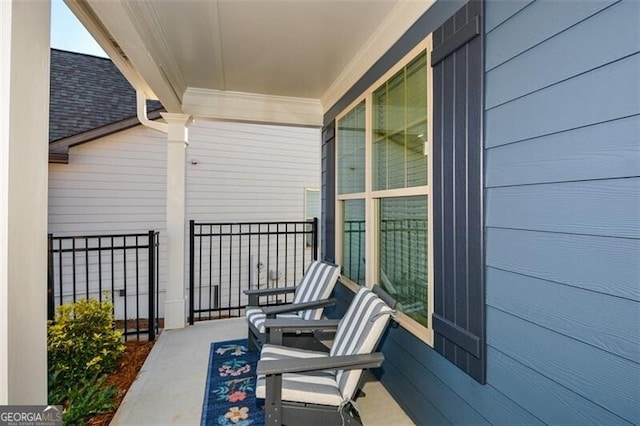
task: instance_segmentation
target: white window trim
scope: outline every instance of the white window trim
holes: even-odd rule
[[[378,203],[381,198],[415,196],[413,195],[427,196],[428,232],[428,302],[427,306],[428,328],[399,311],[395,319],[402,327],[429,345],[434,346],[434,335],[431,319],[434,310],[433,233],[432,223],[433,213],[433,203],[430,186],[433,181],[432,153],[433,127],[433,81],[430,54],[432,50],[432,37],[428,36],[399,61],[340,113],[336,117],[336,147],[335,151],[336,179],[340,171],[337,168],[339,151],[338,149],[339,139],[337,122],[364,100],[365,104],[365,129],[372,129],[372,95],[380,86],[419,55],[422,51],[427,51],[427,86],[429,95],[427,101],[428,114],[427,127],[428,136],[424,151],[428,158],[428,185],[415,187],[374,191],[372,187],[373,157],[372,132],[365,131],[365,191],[360,193],[338,194],[338,184],[335,189],[335,230],[336,260],[340,264],[343,258],[343,201],[361,199],[365,200],[365,259],[376,259],[365,263],[366,286],[369,287],[378,282],[378,236],[375,232],[378,212]],[[358,284],[342,276],[341,281],[348,288],[355,292],[360,288]]]

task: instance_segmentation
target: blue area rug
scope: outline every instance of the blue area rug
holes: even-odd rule
[[[255,370],[259,357],[259,352],[248,352],[246,338],[232,341],[216,342],[211,344],[208,372],[201,421],[201,426],[264,426],[264,400],[255,398],[256,378]]]

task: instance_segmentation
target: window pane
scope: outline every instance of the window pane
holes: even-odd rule
[[[361,285],[365,284],[364,258],[365,254],[365,200],[345,200],[343,207],[343,248],[342,275],[347,278]]]
[[[373,155],[373,179],[372,188],[377,189],[386,187],[387,154],[386,134],[387,96],[386,85],[382,86],[385,90],[380,89],[373,93]]]
[[[426,55],[421,55],[407,66],[406,76],[407,92],[407,121],[409,125],[425,120],[427,115],[427,83],[426,60]]]
[[[379,207],[379,280],[384,289],[398,301],[398,309],[424,326],[428,325],[427,312],[427,281],[428,277],[427,260],[427,196],[413,196],[381,199]]]
[[[387,120],[386,133],[392,135],[403,131],[405,124],[405,75],[403,70],[389,80],[387,84],[387,91],[388,95],[387,106]]]
[[[427,164],[428,158],[425,154],[425,146],[427,131],[427,123],[424,121],[409,128],[407,132],[407,160],[406,164],[407,168],[407,186],[410,187],[427,185]]]
[[[341,119],[338,122],[338,193],[340,194],[364,192],[365,188],[365,105],[363,101]]]
[[[373,93],[373,190],[384,190],[427,185],[427,159],[424,154],[424,144],[427,134],[427,74],[426,53],[422,53],[408,65],[393,76]]]

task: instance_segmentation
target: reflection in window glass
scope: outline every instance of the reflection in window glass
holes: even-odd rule
[[[364,100],[338,121],[338,193],[341,194],[364,192],[365,188],[365,104]]]
[[[342,275],[347,278],[361,285],[365,285],[365,272],[364,268],[365,260],[365,201],[361,199],[357,200],[347,200],[343,201],[343,238]]]
[[[402,320],[417,326],[429,328],[429,285],[428,209],[429,184],[428,173],[429,157],[426,152],[430,125],[429,100],[431,96],[429,85],[431,69],[428,63],[429,46],[427,45],[402,59],[402,68],[362,94],[358,105],[346,110],[336,122],[336,199],[342,227],[336,238],[342,253],[338,260],[341,264],[343,277],[360,285],[380,284],[399,302],[398,309],[407,315]],[[374,277],[365,277],[366,272],[373,273]],[[367,251],[371,255],[365,260]]]
[[[412,196],[380,199],[379,205],[379,280],[384,289],[398,301],[398,309],[424,326],[428,325],[427,310],[427,282],[428,278],[427,251],[428,236],[427,231],[427,196]]]
[[[427,110],[428,106],[426,53],[423,53],[387,81],[373,93],[373,190],[385,190],[427,185],[427,159],[424,154],[424,148],[427,137]]]

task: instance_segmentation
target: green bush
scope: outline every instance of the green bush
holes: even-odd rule
[[[69,390],[67,397],[67,404],[63,413],[63,421],[65,425],[80,425],[85,424],[88,419],[94,415],[100,413],[109,412],[113,407],[113,400],[117,393],[117,389],[113,386],[106,386],[104,383],[106,376],[94,381],[84,380],[74,388]]]
[[[109,410],[115,390],[104,385],[104,376],[116,369],[118,360],[124,351],[121,332],[114,330],[113,305],[109,302],[99,302],[94,298],[60,306],[56,311],[55,320],[48,323],[48,358],[49,404],[61,404],[65,406],[64,424],[75,423],[88,417],[92,414]]]

